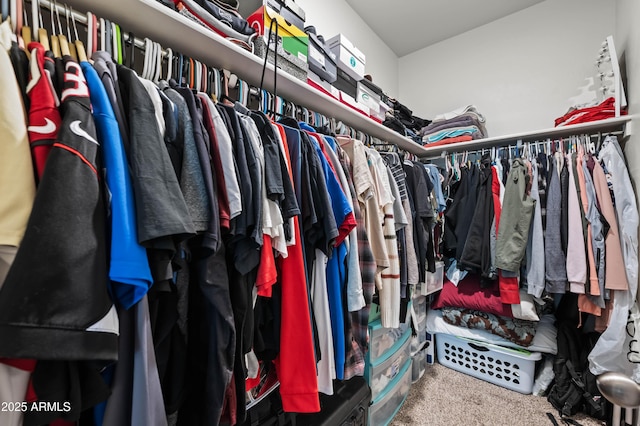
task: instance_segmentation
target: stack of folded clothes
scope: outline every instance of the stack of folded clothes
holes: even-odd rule
[[[485,118],[482,114],[478,112],[476,106],[470,105],[435,117],[431,124],[421,129],[420,134],[424,145],[434,146],[451,143],[467,141],[484,138],[488,136],[485,125]]]
[[[405,136],[409,137],[419,144],[420,142],[419,131],[425,126],[429,125],[431,121],[413,115],[413,112],[407,107],[394,99],[388,99],[387,104],[393,109],[386,112],[386,118],[383,125]]]
[[[555,127],[564,126],[574,124],[584,123],[593,121],[602,120],[615,117],[615,97],[611,97],[606,99],[598,105],[587,107],[570,109],[564,116],[560,117],[555,120]],[[622,110],[620,114],[624,115],[627,113],[626,110]]]
[[[248,23],[237,11],[238,4],[236,0],[173,0],[175,7],[181,14],[205,27],[209,28],[230,41],[250,51],[253,50],[252,44],[257,32]],[[166,0],[161,3],[167,4]]]

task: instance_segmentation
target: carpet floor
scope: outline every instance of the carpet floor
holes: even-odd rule
[[[405,403],[392,422],[394,426],[413,426],[418,425],[441,426],[459,425],[474,426],[552,426],[546,413],[552,413],[560,425],[562,423],[556,411],[545,398],[522,394],[489,383],[438,364],[428,366],[422,378],[413,385]],[[605,423],[583,415],[578,415],[573,418],[583,426],[601,426]]]

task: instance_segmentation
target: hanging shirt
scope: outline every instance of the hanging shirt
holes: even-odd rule
[[[611,290],[621,290],[625,291],[629,288],[626,276],[618,228],[618,224],[612,199],[609,190],[605,174],[599,162],[596,161],[593,173],[593,179],[598,201],[602,214],[609,225],[609,229],[605,236],[605,250],[606,256],[605,263],[606,267],[605,274],[605,288]]]
[[[383,327],[395,328],[399,327],[400,305],[400,270],[393,209],[393,196],[389,190],[390,185],[386,168],[382,159],[377,151],[369,149],[367,153],[371,173],[378,198],[378,208],[379,216],[383,218],[383,232],[386,250],[388,254],[389,267],[382,270],[379,277],[381,283],[379,290],[380,299],[381,319]]]
[[[281,347],[276,363],[284,411],[291,412],[318,412],[320,408],[318,392],[318,382],[315,366],[314,345],[312,336],[304,262],[298,220],[297,216],[292,219],[294,223],[292,229],[296,244],[289,247],[289,257],[280,260],[281,274],[282,298]],[[288,148],[285,143],[284,148],[288,152]]]
[[[353,168],[349,156],[340,146],[336,146],[336,150],[347,179],[357,222],[357,241],[359,264],[358,270],[362,281],[362,292],[364,299],[365,306],[360,310],[352,313],[352,319],[351,324],[353,337],[363,354],[367,352],[369,343],[368,333],[369,311],[375,289],[375,278],[377,270],[377,266],[372,252],[367,233],[363,209],[363,204],[359,202],[357,194],[353,184],[352,172]]]
[[[44,66],[46,60],[43,46],[39,43],[33,42],[28,45],[31,51],[30,70],[30,80],[27,88],[27,92],[31,100],[29,112],[29,138],[31,146],[34,165],[38,179],[42,176],[48,155],[51,150],[53,144],[56,140],[61,121],[59,109],[59,100],[53,85],[51,76]]]
[[[194,137],[193,124],[186,101],[177,91],[165,85],[163,92],[173,103],[176,109],[177,119],[177,127],[174,137],[170,139],[165,138],[165,144],[172,147],[168,151],[172,160],[187,207],[196,232],[203,232],[208,229],[211,218],[211,204],[209,200],[206,186]]]
[[[117,65],[118,79],[123,98],[124,111],[129,121],[129,139],[130,146],[129,155],[137,216],[138,232],[138,241],[147,247],[157,245],[160,239],[175,236],[182,238],[193,235],[195,230],[176,176],[157,124],[154,107],[143,85],[139,80],[135,72],[125,67]],[[167,242],[166,246],[173,247],[173,242]]]
[[[106,170],[106,182],[110,193],[111,233],[109,275],[116,300],[128,309],[139,301],[146,293],[153,282],[146,251],[137,241],[137,225],[135,221],[135,207],[129,167],[115,116],[107,95],[97,73],[87,61],[81,64],[89,89],[98,139],[100,144]]]
[[[98,174],[100,169],[98,144],[93,120],[91,116],[88,90],[79,66],[69,60],[65,77],[68,87],[63,96],[66,111],[61,134],[50,156],[54,161],[41,182],[41,189],[36,197],[29,225],[16,259],[0,294],[0,334],[4,334],[0,355],[22,357],[58,359],[116,359],[117,316],[107,293],[106,242],[103,196]],[[68,247],[62,251],[59,246],[66,243]],[[50,259],[46,264],[35,259]],[[33,339],[38,341],[39,345],[32,345]]]
[[[585,294],[585,284],[587,280],[587,263],[586,256],[585,237],[583,233],[581,212],[580,211],[580,203],[576,186],[576,181],[573,170],[574,170],[575,156],[570,154],[566,156],[567,167],[569,176],[568,183],[568,235],[566,269],[567,267],[567,276],[569,283],[571,292],[581,294]]]
[[[545,287],[545,267],[544,256],[540,254],[544,252],[544,233],[542,225],[541,202],[539,192],[539,169],[536,163],[532,163],[533,169],[533,179],[532,183],[531,198],[536,202],[535,207],[534,214],[530,228],[527,248],[526,261],[527,267],[526,274],[526,278],[528,293],[536,297],[541,297]],[[494,169],[494,187],[501,184]],[[496,196],[496,192],[494,188],[494,200]]]
[[[10,48],[12,32],[8,20],[0,24],[0,89],[2,93],[0,100],[0,135],[0,158],[2,162],[0,169],[0,245],[0,298],[0,304],[14,304],[16,300],[7,300],[3,288],[3,284],[16,255],[17,247],[21,244],[33,206],[36,189],[25,116],[22,108],[18,108],[22,103],[19,87],[7,52]],[[26,360],[4,360],[0,358],[0,401],[24,401],[31,372],[35,362]],[[22,426],[22,412],[0,412],[0,423],[9,426]]]
[[[567,281],[566,270],[566,260],[564,256],[560,234],[561,220],[561,188],[559,175],[555,166],[550,171],[550,181],[547,190],[545,241],[545,268],[546,290],[551,293],[565,293]]]
[[[616,215],[620,229],[624,262],[629,289],[625,291],[616,291],[611,323],[598,340],[589,356],[590,370],[595,374],[601,374],[607,371],[620,371],[637,381],[639,372],[637,366],[629,350],[633,337],[626,333],[628,315],[630,311],[637,312],[636,299],[638,272],[638,242],[637,238],[638,224],[638,212],[633,188],[622,150],[615,137],[608,137],[600,150],[599,157],[612,176]]]

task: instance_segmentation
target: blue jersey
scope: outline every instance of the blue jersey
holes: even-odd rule
[[[90,96],[97,133],[102,149],[103,162],[106,170],[106,182],[108,186],[111,228],[111,243],[109,277],[112,282],[113,299],[127,309],[136,304],[147,292],[153,281],[145,248],[138,243],[135,205],[131,180],[127,159],[117,121],[106,91],[96,71],[88,62],[82,62],[81,66],[89,87]]]

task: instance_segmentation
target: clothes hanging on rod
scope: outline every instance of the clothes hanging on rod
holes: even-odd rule
[[[434,208],[431,195],[441,178],[423,164],[366,147],[361,140],[318,133],[319,128],[330,132],[335,121],[306,110],[313,127],[292,117],[273,122],[261,111],[249,110],[249,85],[221,72],[135,36],[105,21],[97,28],[87,50],[94,63],[56,56],[39,42],[30,43],[31,73],[26,79],[25,55],[13,55],[3,65],[8,86],[22,88],[11,101],[27,106],[28,117],[16,117],[15,126],[22,128],[21,155],[34,167],[5,181],[33,199],[21,210],[11,205],[21,224],[13,239],[6,242],[16,256],[0,291],[0,340],[13,342],[0,348],[0,373],[19,377],[16,399],[71,401],[69,412],[33,412],[1,420],[3,424],[45,424],[56,420],[75,421],[90,410],[97,425],[244,423],[247,407],[277,382],[286,412],[319,411],[318,392],[333,393],[333,378],[347,379],[363,373],[368,341],[369,310],[375,295],[383,313],[383,326],[396,327],[404,320],[412,290],[435,260],[433,237]],[[122,39],[144,49],[144,61],[134,61],[134,52],[123,54]],[[287,115],[297,115],[298,107],[276,97],[275,107]],[[69,11],[69,16],[95,29],[98,19]],[[221,93],[236,86],[239,101]],[[73,381],[59,380],[66,370],[74,373]],[[95,50],[98,40],[112,52]],[[140,76],[126,65],[138,63]],[[22,164],[17,153],[10,156],[17,166]],[[42,2],[61,12],[61,4]],[[3,35],[12,31],[6,22],[2,24]],[[16,358],[28,359],[28,366],[16,362]],[[341,127],[355,136],[357,130]]]
[[[627,262],[634,265],[638,256],[624,249],[627,244],[636,245],[635,237],[629,240],[621,235],[622,229],[632,227],[637,232],[637,208],[623,201],[629,212],[629,226],[618,210],[617,194],[624,200],[634,199],[633,190],[625,183],[630,181],[621,148],[615,135],[608,135],[600,151],[595,150],[594,135],[577,135],[552,142],[523,144],[522,148],[508,146],[502,159],[499,152],[483,158],[483,163],[467,161],[467,154],[450,154],[447,159],[448,184],[446,189],[448,196],[443,239],[437,242],[452,265],[450,279],[466,274],[477,274],[485,287],[495,288],[503,302],[512,304],[514,316],[523,290],[535,297],[571,293],[578,294],[576,307],[584,319],[581,323],[602,334],[590,356],[593,373],[624,364],[631,375],[630,341],[623,329],[637,289],[631,282]],[[480,215],[485,198],[473,197],[482,187],[477,177],[487,158],[491,158],[494,215],[483,219],[483,226],[491,227],[490,266],[485,267],[469,260],[482,255],[484,248],[476,242],[485,240],[474,237],[475,223],[465,211],[475,211],[473,219]],[[624,311],[613,301],[622,298]],[[512,225],[504,224],[509,215],[515,220]],[[493,278],[488,273],[495,269],[498,273]],[[605,348],[612,351],[608,356]]]

